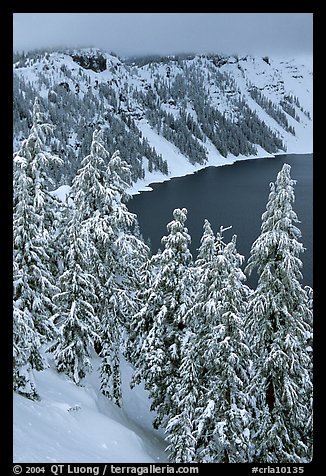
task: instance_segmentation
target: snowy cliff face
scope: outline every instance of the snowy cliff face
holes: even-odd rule
[[[88,153],[93,130],[98,127],[106,129],[107,148],[111,153],[119,149],[123,159],[131,164],[133,182],[163,177],[181,175],[208,165],[223,165],[245,157],[262,156],[283,152],[296,153],[312,152],[312,67],[307,60],[224,56],[220,55],[203,55],[149,59],[121,60],[115,56],[95,49],[86,49],[67,52],[35,53],[14,58],[14,148],[28,134],[34,97],[39,96],[48,115],[48,120],[56,125],[56,132],[51,144],[52,149],[65,159],[64,167],[53,172],[58,185],[69,182],[76,172],[83,157]]]

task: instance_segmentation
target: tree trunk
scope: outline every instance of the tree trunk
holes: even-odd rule
[[[274,408],[275,402],[275,398],[274,387],[272,382],[270,379],[266,392],[266,400],[270,411],[271,413]]]

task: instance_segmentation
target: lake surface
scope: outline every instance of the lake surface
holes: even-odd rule
[[[232,225],[232,229],[223,233],[227,243],[233,234],[237,234],[237,250],[247,258],[250,254],[251,245],[260,234],[261,216],[265,210],[268,199],[270,182],[275,182],[277,174],[285,163],[291,164],[291,177],[296,180],[294,209],[301,223],[296,224],[302,233],[301,241],[307,250],[300,256],[303,263],[303,284],[313,286],[313,154],[289,154],[269,158],[239,161],[233,164],[220,167],[209,167],[194,174],[151,185],[153,191],[135,195],[128,203],[129,210],[137,214],[141,232],[145,240],[150,240],[152,250],[154,254],[161,247],[161,237],[167,234],[166,224],[172,220],[172,211],[176,208],[188,208],[188,218],[186,225],[192,238],[191,250],[195,258],[202,234],[204,219],[208,218],[215,233],[221,226],[226,227]],[[251,276],[246,283],[255,287],[257,277]]]

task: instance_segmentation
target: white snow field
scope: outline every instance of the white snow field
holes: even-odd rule
[[[133,369],[122,359],[123,407],[119,408],[102,395],[99,389],[100,383],[97,371],[100,361],[99,357],[94,357],[93,362],[94,370],[84,380],[82,386],[76,386],[66,375],[57,373],[51,366],[46,370],[34,373],[35,383],[42,401],[34,402],[14,393],[13,436],[14,463],[37,463],[148,463],[167,462],[163,433],[153,429],[152,422],[155,415],[149,409],[150,403],[147,392],[139,385],[132,390],[128,387]]]

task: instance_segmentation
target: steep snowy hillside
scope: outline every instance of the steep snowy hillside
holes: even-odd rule
[[[244,158],[262,156],[283,152],[295,153],[312,152],[312,71],[309,63],[300,60],[207,55],[129,60],[123,61],[115,56],[96,49],[86,49],[77,51],[38,53],[16,56],[14,64],[14,148],[28,133],[31,122],[31,111],[35,96],[39,96],[49,121],[57,126],[50,147],[64,159],[64,166],[52,171],[58,186],[70,182],[84,156],[88,154],[93,129],[100,127],[106,130],[107,149],[112,153],[119,148],[122,158],[132,165],[132,179],[138,189],[144,183],[191,172],[208,165],[220,165]]]
[[[119,462],[146,463],[167,461],[162,433],[152,428],[153,413],[149,411],[149,403],[147,392],[140,387],[130,390],[129,383],[131,376],[131,369],[125,362],[122,366],[123,392],[123,406],[121,410],[99,392],[99,379],[96,369],[101,361],[97,358],[93,359],[94,371],[84,379],[82,386],[77,386],[67,377],[50,368],[41,372],[35,372],[35,379],[42,401],[34,402],[14,393],[14,462],[49,463],[78,462]]]

